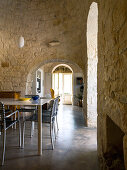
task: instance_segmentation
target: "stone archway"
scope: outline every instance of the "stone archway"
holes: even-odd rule
[[[90,7],[88,15],[87,24],[87,55],[88,59],[87,70],[87,118],[88,126],[96,127],[97,125],[97,64],[98,60],[97,51],[97,43],[98,25],[98,8],[97,3],[93,2]]]
[[[54,67],[56,62],[56,65],[61,64],[66,64],[70,67],[75,67],[76,70],[78,70],[83,73],[83,72],[79,65],[76,64],[72,62],[65,60],[51,59],[53,60],[47,60],[41,63],[38,63],[38,65],[34,66],[29,72],[26,78],[26,86],[25,90],[26,88],[25,93],[27,94],[31,94],[32,92],[32,81],[33,81],[32,77],[33,73],[41,67],[45,65],[50,63],[54,63]],[[52,70],[49,71],[52,72]]]

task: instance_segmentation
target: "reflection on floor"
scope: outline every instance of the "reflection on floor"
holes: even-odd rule
[[[89,128],[85,128],[84,125],[83,117],[81,108],[68,105],[59,105],[59,112],[58,116],[59,122],[59,130],[57,138],[55,144],[55,148],[52,152],[50,142],[48,124],[43,124],[43,156],[37,156],[37,122],[35,125],[34,137],[32,138],[29,137],[30,131],[29,127],[30,125],[28,121],[26,125],[25,144],[25,149],[18,149],[18,130],[14,130],[10,129],[7,133],[6,158],[4,167],[0,167],[0,169],[7,170],[13,169],[14,170],[18,170],[22,169],[27,170],[34,170],[32,169],[41,170],[39,169],[48,170],[98,170],[97,165],[97,158],[96,129]],[[0,140],[1,141],[1,136]],[[0,146],[1,147],[1,142]]]

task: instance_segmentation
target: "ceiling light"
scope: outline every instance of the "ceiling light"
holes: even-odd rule
[[[19,48],[22,48],[24,45],[24,37],[21,36],[19,39]]]

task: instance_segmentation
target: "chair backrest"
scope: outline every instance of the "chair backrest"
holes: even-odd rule
[[[51,88],[50,87],[51,97],[54,99],[55,98],[54,94],[54,90]]]
[[[52,117],[56,116],[58,109],[58,104],[60,96],[59,96],[55,98],[50,101],[50,107],[52,112],[51,115]]]
[[[5,108],[3,103],[1,101],[0,103],[0,122],[2,122],[4,120],[5,116]]]
[[[52,103],[51,110],[52,108],[52,112],[51,116],[54,117],[55,116],[56,104],[56,98],[51,100]]]
[[[56,96],[56,106],[55,111],[57,115],[58,108],[58,105],[60,97],[59,95],[57,98]]]

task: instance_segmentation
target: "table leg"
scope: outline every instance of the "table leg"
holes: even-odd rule
[[[38,107],[38,155],[42,155],[42,107],[40,104]]]

